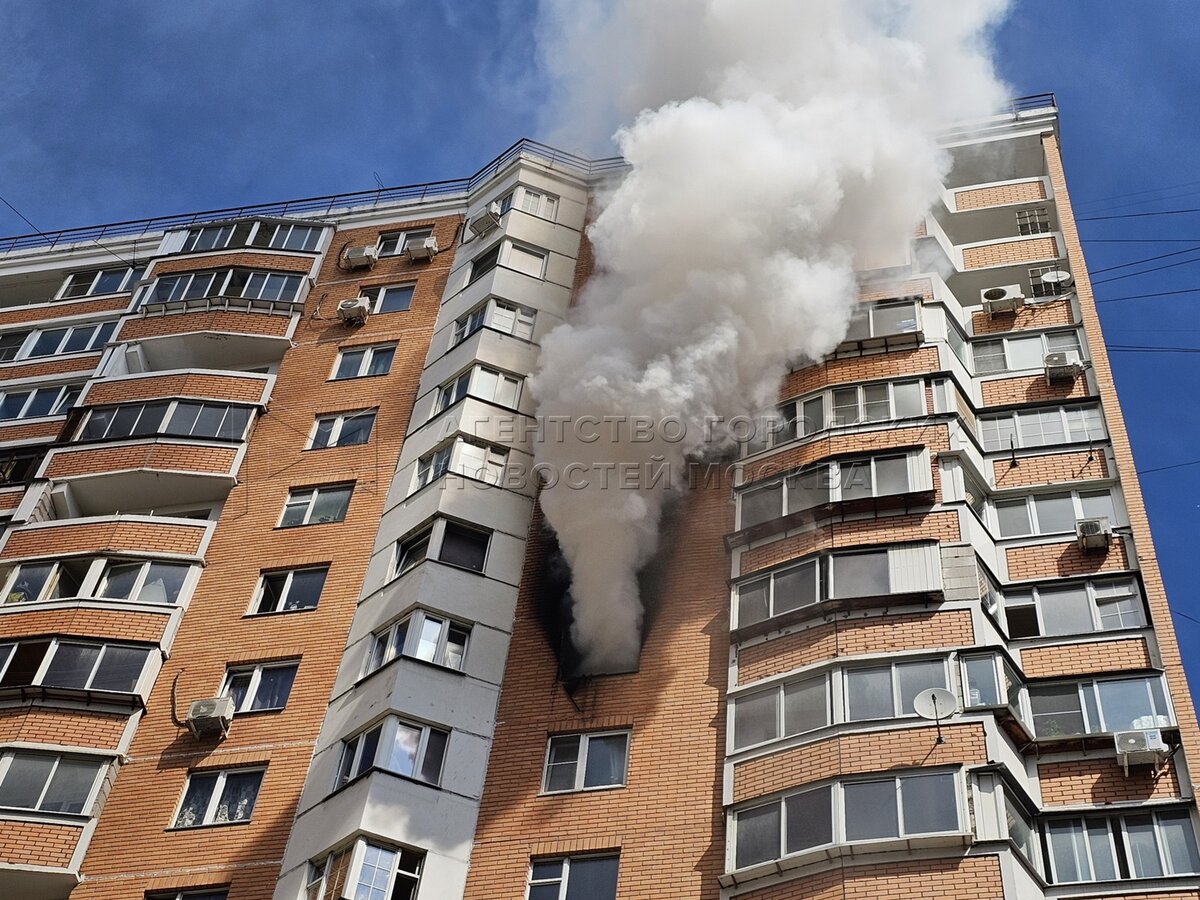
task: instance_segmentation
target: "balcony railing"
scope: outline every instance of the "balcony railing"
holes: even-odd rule
[[[565,170],[584,177],[590,177],[620,170],[626,163],[620,158],[593,160],[562,151],[536,141],[524,139],[514,144],[470,177],[403,186],[345,193],[181,214],[124,221],[100,225],[0,238],[0,253],[33,248],[47,248],[106,238],[131,237],[186,227],[196,224],[255,216],[282,218],[290,216],[317,217],[330,215],[336,211],[406,203],[418,203],[428,200],[467,194],[520,156],[531,157],[553,168]]]

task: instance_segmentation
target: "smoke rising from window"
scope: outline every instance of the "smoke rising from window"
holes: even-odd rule
[[[604,198],[589,230],[597,266],[568,322],[546,336],[533,388],[545,416],[639,416],[682,421],[684,436],[653,431],[650,440],[581,440],[578,428],[537,444],[538,459],[559,472],[583,464],[593,476],[612,466],[670,467],[672,484],[590,477],[582,490],[553,486],[542,493],[542,505],[572,571],[573,638],[591,672],[620,671],[635,666],[641,642],[637,572],[656,550],[664,504],[681,485],[686,460],[712,452],[710,421],[771,410],[789,365],[820,359],[841,341],[857,298],[856,270],[896,257],[940,191],[948,160],[933,137],[941,125],[991,112],[1009,96],[989,60],[988,33],[1006,11],[1000,0],[614,0],[544,0],[539,25],[541,58],[557,91],[549,113],[560,145],[596,152],[618,123],[615,141],[631,169]]]

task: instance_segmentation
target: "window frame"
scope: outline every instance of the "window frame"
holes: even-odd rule
[[[378,407],[369,408],[338,413],[316,415],[304,450],[329,450],[357,446],[363,446],[369,443],[379,411]],[[362,419],[370,417],[370,423],[366,429],[366,434],[364,440],[342,443],[341,438],[347,422],[357,419]],[[325,443],[318,446],[316,442],[323,423],[330,423],[330,430]]]
[[[329,563],[316,563],[261,571],[247,615],[256,616],[286,613],[297,613],[318,608],[324,585],[331,567]],[[289,609],[285,605],[292,589],[296,573],[321,571],[325,573],[321,588],[318,592],[316,601],[310,606],[299,606]],[[284,586],[279,595],[279,605],[277,609],[266,610],[261,607],[266,596],[266,585],[269,578],[281,575],[285,576]]]
[[[67,274],[54,297],[53,301],[68,300],[78,300],[101,296],[107,296],[130,292],[143,275],[145,266],[130,266],[118,267],[114,266],[109,268],[87,269],[79,270]],[[118,290],[96,293],[95,289],[105,274],[118,271],[124,271]],[[83,293],[68,294],[67,289],[76,276],[90,273],[94,274]]]
[[[907,841],[917,838],[934,838],[965,833],[964,796],[967,792],[959,769],[930,768],[911,770],[883,777],[878,773],[871,775],[844,777],[787,791],[766,800],[755,799],[730,810],[727,823],[726,871],[738,871],[775,863],[780,860],[812,854],[824,854],[830,847],[876,845]],[[956,820],[952,830],[906,832],[902,781],[930,777],[950,777],[954,787],[954,807]],[[848,786],[870,784],[886,784],[890,782],[894,785],[896,835],[851,840],[847,835],[847,826],[850,818],[847,813],[846,790]],[[830,840],[792,851],[787,850],[788,826],[788,801],[792,798],[829,789],[830,795]],[[772,808],[779,809],[778,854],[741,866],[737,865],[740,817],[746,813]]]
[[[548,735],[543,762],[539,795],[546,796],[620,789],[628,785],[632,731],[630,727],[590,732],[576,732]],[[585,786],[585,782],[589,749],[593,739],[619,737],[624,738],[623,764],[619,782],[589,786]],[[566,738],[578,738],[578,746],[572,787],[553,789],[549,787],[551,759],[551,754],[555,741]]]
[[[360,678],[365,678],[385,667],[396,659],[405,658],[459,672],[465,671],[465,664],[473,626],[455,618],[421,608],[417,608],[371,633],[363,668]],[[423,639],[425,622],[436,621],[440,623],[438,635],[432,659],[426,659],[416,652]],[[459,631],[464,637],[458,657],[460,664],[456,666],[446,660],[453,657],[449,654],[450,636],[453,631]],[[402,646],[397,647],[397,637],[402,625],[404,629],[404,640]]]
[[[1107,494],[1114,511],[1109,524],[1115,527],[1124,524],[1118,506],[1118,497],[1110,487],[1035,492],[1021,495],[993,497],[989,499],[990,517],[988,525],[997,540],[1017,540],[1035,537],[1074,534],[1077,522],[1090,517],[1085,515],[1083,506],[1084,498],[1089,496]],[[1065,496],[1070,497],[1074,516],[1070,530],[1042,530],[1038,508],[1038,500],[1046,500],[1050,498],[1061,498]],[[999,514],[1000,505],[1015,507],[1018,501],[1023,501],[1031,530],[1007,534],[1003,532]]]
[[[371,304],[370,313],[374,315],[378,315],[408,312],[412,309],[415,298],[416,281],[404,281],[400,282],[366,286],[361,289],[360,294],[368,298]],[[383,306],[389,291],[407,291],[407,299],[403,308],[384,310]]]
[[[395,360],[397,344],[393,343],[366,345],[339,348],[330,376],[327,380],[332,381],[354,380],[358,378],[386,376],[390,373],[391,367]],[[363,354],[355,374],[339,376],[338,373],[342,366],[343,360],[346,355],[360,352]],[[377,354],[389,351],[391,354],[385,371],[379,372],[370,372]]]
[[[111,758],[85,753],[70,753],[39,750],[22,747],[0,747],[0,785],[2,785],[12,765],[13,759],[18,756],[45,758],[53,758],[53,764],[39,792],[37,803],[32,807],[0,807],[9,810],[19,810],[40,815],[59,817],[77,817],[90,818],[102,783],[111,763]],[[96,768],[91,786],[84,797],[80,811],[76,812],[68,812],[39,809],[44,801],[60,765],[64,759],[75,761],[80,760],[95,762]]]
[[[1150,675],[1132,675],[1049,681],[1026,687],[1030,706],[1029,720],[1036,740],[1043,740],[1114,734],[1119,731],[1164,729],[1175,728],[1178,724],[1169,691],[1162,673]],[[1134,725],[1113,729],[1107,721],[1100,685],[1122,682],[1142,682],[1149,704],[1147,716],[1155,720],[1155,724],[1138,726]],[[1034,695],[1037,688],[1065,688],[1074,686],[1076,690],[1077,709],[1085,730],[1078,732],[1043,733],[1038,724],[1038,718],[1064,715],[1063,709],[1048,714],[1035,712],[1033,706]],[[1157,709],[1156,692],[1152,686],[1156,684],[1164,706],[1163,710]],[[1091,721],[1094,712],[1097,722]]]
[[[168,830],[190,830],[202,828],[246,824],[252,821],[268,767],[264,764],[223,768],[206,768],[189,770]],[[259,772],[260,776],[253,803],[246,818],[217,822],[213,818],[226,786],[229,776]],[[217,779],[206,803],[204,813],[196,823],[185,825],[179,824],[179,818],[183,811],[183,805],[193,778],[197,776],[206,777],[214,774]]]
[[[413,240],[424,240],[434,236],[434,227],[431,223],[407,228],[397,231],[384,232],[379,235],[376,245],[379,258],[404,256],[408,249],[408,241]],[[390,244],[392,249],[387,249]]]
[[[74,406],[84,386],[78,382],[70,384],[38,386],[36,385],[0,392],[0,403],[11,396],[25,395],[19,412],[13,416],[0,419],[0,423],[18,421],[29,419],[48,419],[66,415]],[[43,391],[55,391],[56,395],[49,412],[38,415],[26,415],[32,406],[36,397]]]
[[[1151,808],[1108,810],[1101,808],[1087,814],[1070,816],[1053,815],[1044,817],[1037,832],[1044,842],[1045,870],[1046,880],[1052,885],[1075,885],[1104,883],[1114,880],[1096,877],[1095,848],[1088,838],[1088,824],[1103,820],[1108,838],[1109,860],[1117,880],[1122,882],[1169,878],[1200,874],[1200,865],[1193,871],[1171,871],[1172,863],[1162,836],[1162,816],[1185,814],[1191,832],[1193,850],[1197,850],[1195,818],[1186,807]],[[1054,844],[1050,829],[1055,825],[1068,823],[1077,827],[1083,836],[1081,843],[1084,849],[1090,877],[1084,879],[1062,880],[1058,872]],[[1129,818],[1150,818],[1161,874],[1138,875],[1133,843],[1130,839]]]
[[[618,880],[620,875],[620,853],[605,852],[597,853],[583,852],[565,856],[543,857],[531,857],[527,869],[527,874],[524,897],[528,898],[534,887],[558,884],[558,900],[565,900],[569,897],[571,865],[573,861],[580,861],[600,859],[612,859],[616,861]],[[552,878],[533,879],[535,866],[556,863],[561,863],[558,875]]]
[[[141,298],[138,306],[161,305],[219,299],[241,299],[250,302],[284,303],[296,305],[300,303],[305,276],[298,272],[235,266],[230,267],[164,274],[156,277],[148,286]],[[287,291],[281,289],[278,297],[262,297],[271,278],[282,278],[286,287],[295,284],[290,297],[283,296]],[[210,282],[198,295],[186,296],[197,281],[209,276]],[[246,273],[244,282],[239,290],[231,293],[230,289],[236,273]],[[248,293],[255,276],[263,276],[258,296],[253,296]],[[173,283],[166,297],[159,297],[160,286],[169,281]],[[184,285],[178,297],[172,297],[180,285]]]
[[[283,711],[286,707],[292,690],[295,685],[295,679],[300,663],[299,659],[238,665],[234,664],[227,665],[218,696],[233,698],[230,693],[234,679],[241,675],[250,674],[251,678],[247,686],[242,704],[235,704],[234,716],[251,714]],[[261,684],[263,672],[269,669],[293,669],[293,680],[282,706],[272,707],[252,708]]]
[[[489,297],[455,320],[451,338],[450,349],[457,346],[480,330],[486,328],[532,344],[536,326],[537,310],[511,300],[494,296]],[[497,313],[503,307],[510,307],[513,323],[511,328],[504,328],[497,324]],[[528,337],[524,328],[519,327],[524,320],[528,322]]]
[[[985,453],[1008,452],[1012,449],[1034,449],[1084,443],[1090,444],[1108,441],[1109,435],[1100,405],[1094,403],[1090,404],[1064,405],[1011,411],[991,416],[980,416],[978,420],[979,442]],[[1022,417],[1030,418],[1057,412],[1063,439],[1043,442],[1029,442],[1022,428]],[[1072,436],[1072,413],[1078,413],[1078,419],[1083,431],[1083,437]],[[1003,441],[997,446],[987,433],[988,426],[993,426],[994,437]],[[1004,441],[1005,434],[1011,435],[1012,445]],[[1100,433],[1092,434],[1092,423],[1096,425]],[[1039,430],[1044,430],[1039,424]]]
[[[51,690],[74,691],[135,696],[141,693],[140,687],[145,677],[147,664],[150,660],[152,646],[124,641],[109,641],[58,635],[47,637],[15,639],[0,642],[0,679],[4,678],[12,661],[23,644],[45,644],[45,649],[27,684],[4,685],[0,691],[13,688],[41,687]],[[144,651],[141,670],[134,679],[130,691],[115,691],[91,686],[104,659],[106,651],[109,646],[118,648]],[[50,667],[64,644],[100,649],[82,686],[47,685],[43,683]]]
[[[180,606],[181,599],[188,593],[194,563],[179,560],[137,557],[102,556],[86,557],[60,557],[22,560],[7,568],[0,580],[0,606],[12,606],[36,603],[65,602],[82,599],[112,602],[141,603],[159,608]],[[138,599],[146,585],[151,569],[154,565],[185,568],[176,598],[163,604]],[[129,597],[112,597],[101,593],[106,589],[108,572],[115,565],[140,565]],[[50,571],[34,599],[22,600],[9,599],[22,570],[28,567],[48,567]],[[65,564],[78,564],[86,569],[79,580],[79,588],[75,593],[62,597],[52,597],[47,594],[57,590]]]
[[[1010,586],[1000,594],[1005,626],[1012,640],[1043,637],[1057,637],[1076,634],[1103,634],[1117,631],[1146,629],[1149,622],[1144,594],[1136,577],[1130,576],[1105,577],[1101,576],[1080,580],[1040,582],[1023,586]],[[1080,588],[1085,592],[1093,624],[1092,630],[1084,632],[1070,632],[1048,631],[1043,613],[1042,590],[1051,591],[1062,588]],[[1102,601],[1119,601],[1133,598],[1136,604],[1141,624],[1130,625],[1123,622],[1118,627],[1104,628]],[[1013,628],[1009,616],[1010,608],[1031,609],[1037,628],[1036,634],[1012,635]],[[1105,595],[1099,591],[1106,587],[1125,588],[1124,592]],[[1020,602],[1012,601],[1015,596],[1021,596]],[[1126,614],[1120,611],[1120,615],[1123,620]]]
[[[518,184],[499,199],[502,216],[514,209],[555,223],[562,197],[543,190],[530,188],[522,184]],[[531,202],[531,197],[538,198]]]
[[[1069,335],[1075,339],[1075,346],[1064,351],[1069,353],[1073,352],[1081,362],[1084,358],[1082,341],[1077,328],[1067,328],[1041,332],[1006,334],[971,341],[972,373],[978,377],[987,377],[1025,371],[1040,370],[1044,368],[1044,357],[1052,352],[1064,352],[1060,350],[1051,350],[1051,339],[1064,337]],[[1014,352],[1010,349],[1015,343],[1040,341],[1039,362],[1033,366],[1015,366]],[[981,370],[978,360],[978,347],[1000,345],[1000,357],[1003,361],[1003,367]]]
[[[340,748],[331,793],[339,791],[374,771],[384,772],[390,775],[440,789],[448,754],[450,739],[454,729],[437,727],[417,720],[390,713],[342,739],[339,743]],[[401,727],[419,730],[420,734],[413,755],[413,774],[408,775],[384,765],[391,759],[381,761],[381,756],[389,757],[396,745],[396,739]],[[437,779],[431,782],[420,776],[426,765],[431,731],[445,736],[437,771]],[[375,742],[372,759],[364,763],[365,737],[378,729],[379,735]],[[348,766],[346,760],[348,752],[351,758]]]
[[[449,472],[470,480],[496,487],[501,486],[508,465],[509,449],[480,440],[476,441],[457,435],[451,440],[435,448],[419,458],[414,473],[411,495],[429,486]],[[468,446],[476,448],[484,453],[484,465],[471,468],[470,464],[476,460],[466,460],[467,452],[463,448]],[[485,473],[488,477],[481,477]]]
[[[473,363],[470,367],[438,386],[433,415],[439,415],[467,397],[473,398],[502,408],[515,410],[519,409],[524,382],[524,377],[506,371],[479,363]],[[496,380],[496,388],[491,397],[485,396],[480,382],[486,376],[494,376]],[[513,394],[513,400],[511,405],[502,402],[502,389],[506,385],[510,386]]]
[[[74,437],[75,441],[100,442],[128,440],[142,440],[159,437],[201,441],[241,442],[245,441],[259,407],[252,404],[185,398],[163,398],[91,407],[78,426]],[[220,428],[224,425],[234,410],[245,410],[247,419],[239,437],[210,436],[167,431],[180,406],[200,405],[201,409],[192,425],[193,432],[200,416],[206,409],[223,407]],[[147,407],[155,407],[165,405],[162,417],[156,430],[140,434],[112,435],[111,430],[118,411],[135,408],[139,410],[134,426],[139,422]],[[101,413],[110,413],[111,417],[104,426],[105,433],[100,437],[85,434]]]
[[[468,524],[438,516],[393,542],[393,553],[390,570],[392,579],[397,578],[424,562],[431,560],[458,570],[486,576],[492,549],[492,538],[495,534],[495,530]],[[441,559],[445,546],[446,534],[451,528],[484,536],[486,540],[482,564],[478,569]],[[423,555],[410,562],[406,562],[406,554],[411,552],[411,548],[423,545]]]
[[[110,340],[120,320],[106,320],[55,327],[39,327],[26,332],[24,342],[9,362],[14,362],[35,359],[45,359],[58,356],[101,352]],[[56,347],[51,352],[33,353],[43,336],[55,332],[63,332]],[[82,349],[69,350],[65,349],[77,333],[90,330],[91,333]]]
[[[290,488],[276,528],[289,528],[306,527],[314,525],[339,524],[345,521],[348,514],[350,503],[353,497],[355,482],[340,482],[328,484]],[[331,492],[346,490],[346,500],[341,512],[340,517],[322,522],[311,522],[312,513],[322,491]],[[305,493],[310,495],[301,521],[293,523],[285,524],[288,508],[293,505],[293,497]]]
[[[943,656],[932,658],[911,658],[906,656],[890,660],[879,660],[869,663],[843,666],[841,670],[842,694],[842,714],[844,723],[851,723],[910,719],[920,717],[916,711],[904,711],[902,707],[902,685],[899,671],[902,667],[932,663],[941,663],[943,683],[933,686],[951,690],[952,683],[949,660]],[[889,673],[892,709],[890,714],[882,718],[875,716],[855,718],[851,711],[851,694],[849,686],[850,678],[854,673],[887,669]]]

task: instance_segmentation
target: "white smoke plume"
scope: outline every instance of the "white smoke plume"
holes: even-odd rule
[[[564,480],[542,492],[543,507],[572,571],[573,637],[588,672],[622,671],[637,664],[642,614],[636,574],[657,549],[660,518],[671,492],[661,483],[627,481],[609,463],[647,474],[665,461],[678,490],[687,461],[710,448],[705,421],[770,410],[790,362],[819,359],[840,343],[857,299],[856,270],[901,248],[939,192],[948,161],[933,137],[941,125],[991,112],[1009,96],[988,60],[988,33],[1006,11],[1002,0],[544,0],[540,25],[542,59],[559,90],[553,114],[560,143],[594,150],[605,129],[624,121],[615,139],[630,171],[605,200],[590,229],[597,267],[569,321],[546,336],[533,386],[542,416],[638,416],[682,422],[686,434],[674,442],[678,429],[655,429],[653,441],[613,440],[604,429],[568,429],[538,443],[538,460],[560,474],[574,463],[573,490]]]

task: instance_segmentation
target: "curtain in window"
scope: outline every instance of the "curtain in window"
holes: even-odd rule
[[[262,772],[233,773],[228,776],[219,802],[214,815],[214,822],[225,822],[244,821],[250,818],[262,778]]]

